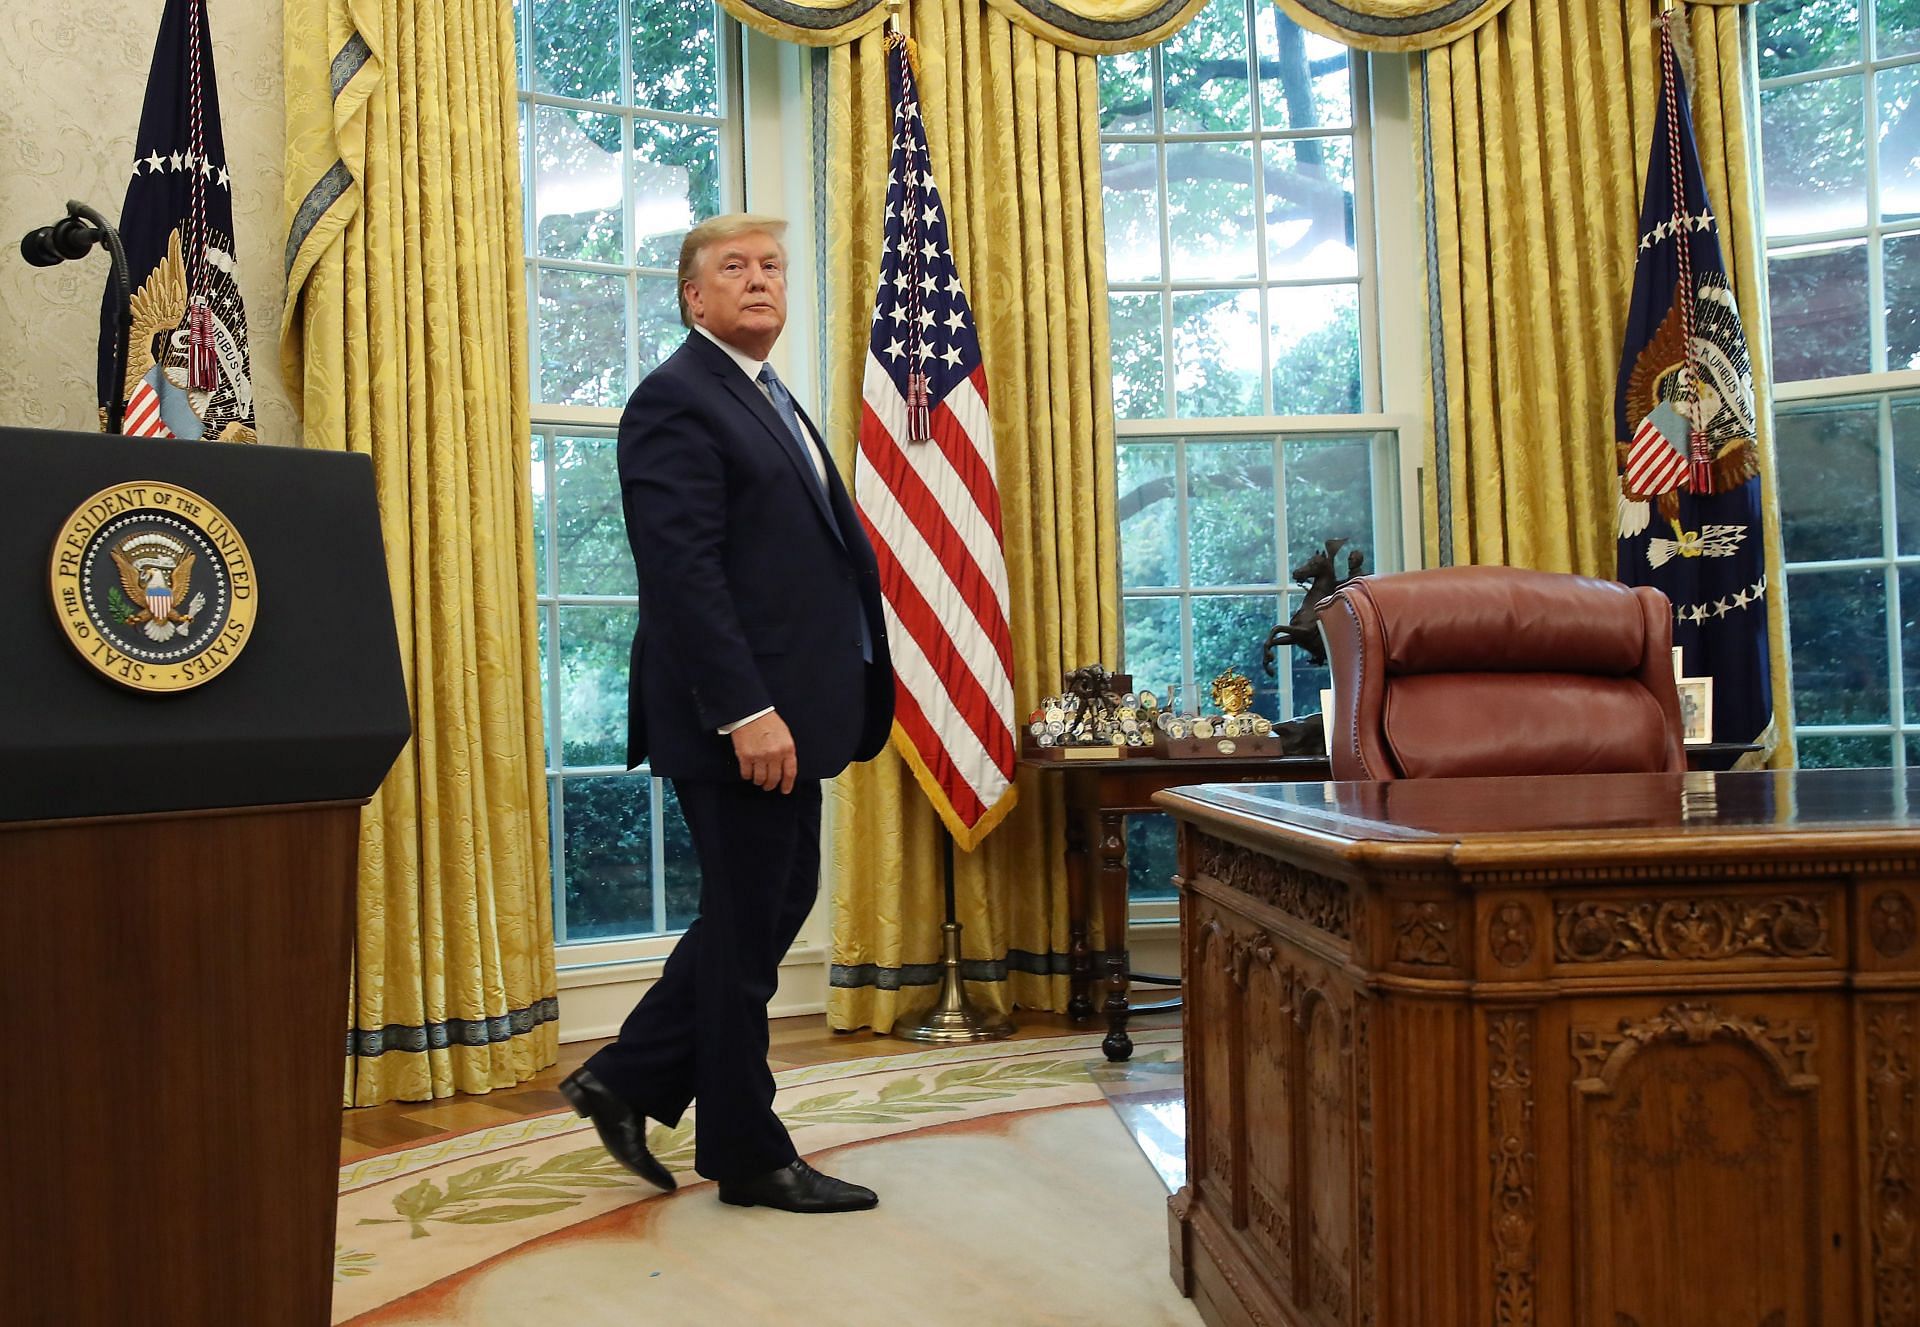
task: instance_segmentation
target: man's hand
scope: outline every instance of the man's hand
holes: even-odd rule
[[[730,735],[739,764],[741,777],[768,792],[777,788],[783,794],[790,793],[796,779],[797,763],[794,742],[787,726],[777,713],[769,713],[734,730]]]

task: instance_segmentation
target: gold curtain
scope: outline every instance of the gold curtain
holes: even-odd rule
[[[1196,16],[1208,0],[985,0],[998,13],[1031,34],[1058,47],[1092,56],[1144,49],[1167,38]],[[719,0],[723,7],[743,24],[777,38],[805,45],[830,47],[844,45],[879,29],[888,15],[887,0]]]
[[[1116,658],[1119,640],[1112,427],[1095,60],[1038,39],[982,0],[916,0],[909,13],[933,173],[946,209],[955,261],[977,319],[989,389],[1011,594],[1017,708],[1022,716],[1075,665]],[[835,911],[829,1020],[835,1028],[890,1028],[901,1007],[925,1002],[938,953],[943,909],[942,827],[903,761],[890,749],[875,761],[847,772],[830,791],[834,830],[830,866]],[[1017,809],[974,853],[955,853],[957,918],[964,925],[970,993],[984,1006],[1064,1009],[1067,996],[1064,819],[1058,782],[1021,774]],[[844,472],[851,473],[872,302],[877,283],[891,124],[882,33],[828,52],[827,179],[834,181],[826,229],[831,380],[829,435]]]
[[[415,735],[364,815],[345,1097],[352,1106],[483,1091],[525,1080],[556,1059],[557,1025],[532,545],[526,322],[522,264],[513,9],[498,0],[288,0],[284,11],[287,123],[288,294],[281,353],[304,420],[305,444],[372,455]]]
[[[1617,487],[1613,445],[1613,398],[1637,251],[1639,202],[1657,112],[1659,6],[1642,0],[1565,4],[1555,0],[1513,0],[1494,22],[1415,59],[1412,77],[1417,165],[1429,227],[1425,272],[1435,331],[1424,498],[1427,562],[1508,564],[1613,577]],[[1761,320],[1764,265],[1748,126],[1740,9],[1717,4],[1687,9],[1694,60],[1689,85],[1702,170],[1749,346],[1756,386],[1776,734],[1772,763],[1791,763],[1791,700],[1778,498],[1773,468],[1770,375]]]

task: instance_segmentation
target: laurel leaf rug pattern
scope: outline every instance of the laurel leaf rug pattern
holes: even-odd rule
[[[655,1126],[649,1145],[682,1182],[676,1194],[659,1195],[610,1160],[587,1122],[564,1112],[498,1125],[360,1159],[341,1168],[333,1322],[477,1327],[550,1321],[859,1327],[866,1323],[1194,1324],[1198,1318],[1167,1277],[1165,1190],[1090,1076],[1102,1063],[1097,1034],[946,1048],[780,1072],[776,1107],[804,1156],[883,1194],[879,1210],[820,1218],[724,1206],[691,1169],[697,1108],[674,1130]],[[1180,1053],[1177,1029],[1139,1032],[1134,1063],[1172,1067]]]

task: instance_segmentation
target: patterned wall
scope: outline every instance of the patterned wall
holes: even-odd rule
[[[0,424],[81,429],[98,428],[93,389],[99,301],[109,267],[103,255],[49,269],[32,269],[18,257],[18,237],[61,216],[67,199],[75,197],[117,220],[129,178],[142,99],[163,0],[107,0],[91,7],[11,3],[0,10],[0,206]],[[277,345],[283,299],[281,206],[283,127],[280,0],[208,0],[233,199],[240,282],[247,306],[259,436],[263,442],[298,443],[298,420],[282,382]]]

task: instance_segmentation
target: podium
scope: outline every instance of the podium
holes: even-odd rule
[[[369,457],[336,453],[0,428],[9,499],[0,521],[0,586],[8,701],[0,728],[0,1005],[7,1065],[0,1106],[5,1202],[0,1214],[0,1318],[26,1324],[325,1324],[330,1316],[341,1087],[360,814],[411,730]],[[101,632],[71,601],[75,585],[93,590],[145,680],[173,690],[137,691],[102,666]],[[165,525],[141,527],[139,502],[159,502]]]

